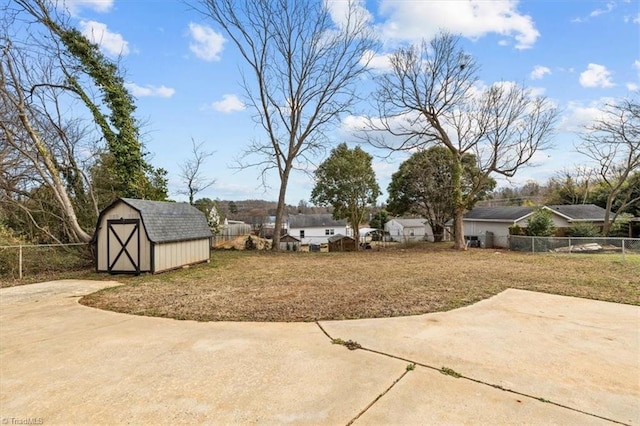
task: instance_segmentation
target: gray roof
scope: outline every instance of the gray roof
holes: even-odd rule
[[[421,228],[425,227],[425,224],[427,220],[424,218],[393,218],[389,220],[393,220],[397,222],[401,225],[406,228]]]
[[[103,210],[102,215],[113,206],[119,202],[123,202],[139,212],[149,239],[155,243],[159,243],[209,238],[212,234],[204,214],[196,208],[186,203],[180,203],[144,200],[125,198],[120,198]]]
[[[324,227],[333,226],[338,227],[342,227],[346,226],[346,220],[334,220],[331,214],[299,214],[297,215],[289,215],[289,228],[301,228]]]
[[[505,222],[513,222],[523,218],[532,213],[535,209],[534,207],[514,206],[504,206],[500,207],[477,207],[465,214],[463,219],[496,221]]]
[[[463,219],[474,220],[480,220],[502,222],[514,222],[523,219],[532,213],[539,207],[523,206],[504,206],[500,207],[477,207],[465,214]],[[582,204],[580,205],[549,205],[544,207],[556,213],[565,217],[570,221],[604,221],[605,209],[592,204]]]
[[[328,238],[328,242],[334,242],[339,241],[345,239],[354,240],[355,242],[355,239],[349,236],[344,235],[340,234],[336,234]]]
[[[545,206],[549,209],[555,211],[573,221],[604,221],[606,210],[593,204],[582,204],[580,205],[551,205]]]

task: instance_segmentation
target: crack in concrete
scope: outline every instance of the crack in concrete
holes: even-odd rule
[[[556,402],[550,400],[545,398],[536,396],[487,382],[467,376],[463,374],[459,374],[459,378],[507,392],[524,397],[536,400],[540,402],[547,403],[558,407],[576,412],[603,420],[613,423],[628,426],[633,426],[627,423],[588,412]],[[403,361],[410,363],[429,369],[443,373],[443,367],[439,368],[413,360],[361,346],[359,349],[376,354]],[[384,393],[380,395],[371,403],[355,418],[350,421],[347,426],[351,425],[354,421],[367,411],[372,406],[408,373],[406,370]],[[335,340],[331,336],[321,325],[318,321],[314,321],[317,325],[326,336],[332,341]]]
[[[385,395],[401,380],[409,373],[409,370],[405,370],[391,385],[380,394],[362,410],[352,419],[348,422],[346,426],[350,426],[362,416],[367,411],[379,400]]]

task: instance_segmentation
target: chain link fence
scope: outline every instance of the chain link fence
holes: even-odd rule
[[[640,238],[589,237],[540,237],[511,235],[509,238],[509,249],[515,251],[538,253],[546,252],[565,253],[616,253],[627,254],[640,253]]]
[[[93,257],[90,244],[85,243],[76,244],[19,245],[0,246],[0,280],[22,279],[23,277],[51,273],[66,272],[88,268],[93,265]]]

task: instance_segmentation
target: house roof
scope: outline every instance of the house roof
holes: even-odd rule
[[[104,214],[119,202],[123,202],[139,212],[149,239],[155,243],[159,243],[209,238],[212,234],[204,214],[196,208],[186,203],[179,203],[121,198],[115,201],[101,212],[99,222]]]
[[[281,236],[280,241],[281,242],[300,242],[301,240],[289,234],[284,234],[286,235]]]
[[[422,218],[394,218],[390,220],[392,220],[398,223],[404,227],[407,228],[423,228],[425,225],[426,219]]]
[[[464,215],[464,220],[492,221],[497,222],[516,222],[521,220],[532,214],[538,207],[524,206],[504,206],[500,207],[477,207],[470,211]],[[550,205],[542,207],[561,216],[570,221],[604,221],[605,209],[592,204],[582,204],[580,205]]]
[[[593,204],[582,204],[578,205],[552,205],[544,206],[548,209],[558,213],[570,220],[575,221],[604,221],[606,210]]]
[[[522,219],[531,214],[535,209],[534,207],[514,206],[502,206],[500,207],[477,207],[465,214],[463,219],[472,220],[480,220],[506,222],[514,222]]]
[[[289,228],[301,228],[324,227],[330,226],[341,227],[346,226],[346,220],[334,220],[331,214],[298,214],[298,215],[289,215]]]

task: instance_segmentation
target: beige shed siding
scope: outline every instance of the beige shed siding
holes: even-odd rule
[[[107,221],[121,218],[126,219],[140,219],[139,212],[124,203],[120,202],[111,208],[108,214],[104,215],[99,226],[97,242],[98,258],[98,271],[108,271],[107,240]],[[140,268],[141,272],[146,272],[151,271],[150,243],[146,235],[146,231],[141,220],[140,225]]]
[[[197,240],[156,244],[154,250],[154,258],[155,272],[159,272],[180,267],[184,265],[202,262],[208,260],[210,255],[209,248],[209,238]]]

